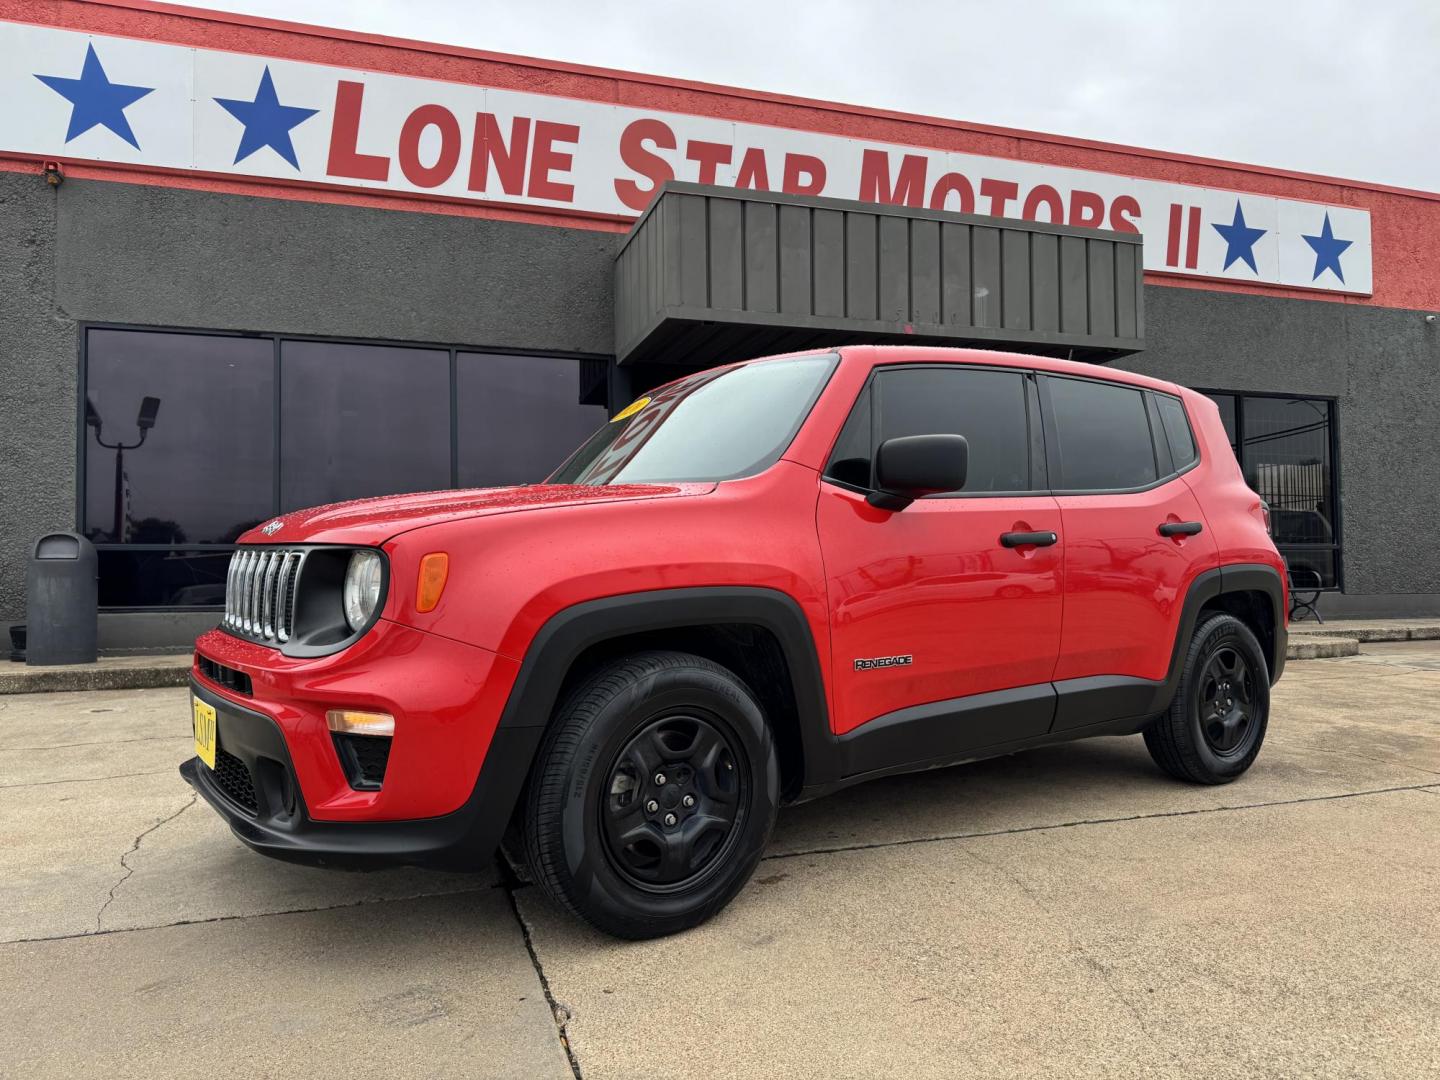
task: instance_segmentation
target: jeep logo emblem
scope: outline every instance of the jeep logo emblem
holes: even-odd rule
[[[283,524],[283,519],[275,519],[264,526],[261,530],[264,535],[270,536],[279,531]]]

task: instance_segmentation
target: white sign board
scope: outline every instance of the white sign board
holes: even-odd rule
[[[658,184],[667,178],[1141,232],[1146,270],[1236,281],[1369,295],[1372,281],[1370,215],[1362,208],[1309,202],[631,107],[105,36],[25,24],[0,23],[0,151],[58,159],[89,159],[170,169],[628,217],[638,216]]]

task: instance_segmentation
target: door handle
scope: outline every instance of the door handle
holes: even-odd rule
[[[1001,533],[1000,542],[1005,548],[1012,548],[1023,546],[1045,547],[1055,544],[1058,540],[1057,534],[1052,531],[1036,531],[1032,532],[1011,532]]]
[[[1199,522],[1168,522],[1161,524],[1158,528],[1159,535],[1163,537],[1186,536],[1193,536],[1202,532],[1204,526]]]

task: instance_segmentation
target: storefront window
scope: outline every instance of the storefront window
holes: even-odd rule
[[[607,421],[603,392],[596,398],[591,365],[578,365],[571,359],[542,356],[521,356],[462,352],[457,354],[457,458],[459,487],[477,487],[532,483],[548,477],[568,456]]]
[[[450,401],[449,351],[312,341],[280,342],[281,512],[368,496],[434,490],[450,486]]]
[[[1327,399],[1261,395],[1209,394],[1218,404],[1247,483],[1269,504],[1274,542],[1288,564],[1296,583],[1326,588],[1338,588],[1341,582],[1338,496],[1333,459],[1335,434],[1334,403]]]
[[[85,419],[81,467],[80,528],[99,549],[101,607],[219,607],[230,550],[238,535],[280,513],[327,502],[408,491],[540,481],[606,419],[605,360],[557,356],[515,356],[429,347],[289,339],[274,335],[215,334],[97,327],[85,330],[81,396]]]
[[[265,339],[92,329],[88,332],[85,443],[85,493],[81,530],[95,543],[160,544],[168,545],[228,543],[273,511],[274,447],[273,344]]]

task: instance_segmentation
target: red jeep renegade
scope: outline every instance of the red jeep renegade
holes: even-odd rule
[[[1141,734],[1160,769],[1186,781],[1217,784],[1239,777],[1257,757],[1286,650],[1286,582],[1259,497],[1244,484],[1215,405],[1194,391],[1122,371],[1030,356],[935,348],[862,346],[734,364],[687,376],[639,398],[599,431],[543,485],[384,497],[291,513],[247,534],[230,567],[224,620],[198,640],[192,682],[196,754],[180,771],[249,847],[275,857],[337,866],[398,862],[477,866],[505,845],[553,899],[607,932],[634,939],[670,933],[706,920],[736,894],[760,861],[780,803],[810,799],[862,780],[994,756],[1084,736]]]

